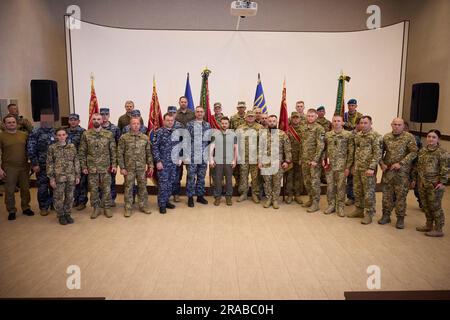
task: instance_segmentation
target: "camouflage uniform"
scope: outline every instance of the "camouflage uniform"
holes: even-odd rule
[[[324,128],[325,132],[329,132],[330,131],[332,126],[331,121],[330,121],[324,117],[322,118],[317,118],[316,122]]]
[[[46,171],[47,152],[50,145],[56,142],[55,130],[52,128],[36,128],[29,137],[27,146],[28,158],[30,159],[32,166],[39,166],[40,170],[36,175],[37,180],[38,192],[37,194],[40,210],[49,210],[53,202],[53,191],[49,184],[49,180]]]
[[[115,141],[116,147],[122,133],[119,127],[109,122],[107,126],[103,126],[102,125],[103,129],[110,131],[113,135]],[[113,202],[114,202],[117,196],[116,185],[116,173],[111,173],[111,188],[110,186],[111,191],[111,195]],[[102,193],[100,189],[100,198],[102,198]]]
[[[355,199],[355,207],[360,210],[364,209],[364,213],[371,217],[375,214],[375,207],[376,201],[375,197],[376,179],[376,171],[382,155],[382,136],[372,129],[366,133],[358,132],[355,136],[355,161],[353,178]],[[375,171],[374,176],[366,176],[366,171],[370,169]]]
[[[299,114],[300,118],[300,125],[306,125],[307,123],[306,115],[304,114]],[[293,117],[289,117],[288,121],[289,123],[290,126],[292,124],[291,119]]]
[[[381,163],[386,165],[388,168],[383,172],[382,181],[383,198],[382,203],[383,216],[390,216],[395,203],[396,213],[397,217],[406,215],[406,199],[409,189],[411,165],[417,155],[417,150],[416,142],[413,135],[407,132],[403,132],[399,135],[395,135],[391,132],[383,136],[383,154]],[[395,163],[399,163],[401,166],[399,170],[394,170],[389,167]]]
[[[246,124],[245,118],[245,114],[244,116],[240,116],[237,112],[237,114],[233,115],[230,120],[230,129],[236,130],[237,129],[241,126],[245,124]]]
[[[286,133],[278,129],[269,129],[262,133],[263,138],[259,142],[259,160],[262,164],[261,174],[264,180],[264,188],[266,196],[268,200],[268,205],[272,202],[277,202],[279,198],[284,171],[280,166],[285,162],[289,164],[292,162],[291,145],[290,140]],[[278,139],[278,150],[275,147],[273,151],[279,151],[277,155],[273,155],[274,159],[271,159],[272,155],[272,144],[274,139]],[[263,159],[268,156],[269,163]]]
[[[139,131],[144,134],[146,135],[148,130],[148,128],[144,125],[140,125]],[[130,132],[131,128],[130,129],[130,125],[125,126],[122,130],[121,133],[122,134],[124,134]]]
[[[354,139],[352,133],[344,130],[338,133],[333,130],[325,134],[325,159],[329,167],[326,171],[327,187],[327,199],[329,207],[335,207],[338,211],[343,210],[345,201],[346,182],[345,169],[350,170],[353,164],[354,158]]]
[[[202,121],[201,124],[195,120],[188,122],[186,129],[189,131],[191,138],[191,152],[190,163],[188,164],[187,185],[186,192],[188,197],[199,196],[204,196],[205,192],[205,179],[208,162],[208,160],[203,158],[206,149],[208,148],[210,137],[205,136],[205,132],[212,133],[209,131],[211,128],[208,122]]]
[[[140,132],[136,134],[130,132],[121,136],[118,146],[118,164],[121,169],[126,169],[128,173],[125,177],[125,208],[131,211],[133,200],[133,187],[136,179],[138,186],[138,195],[139,207],[142,209],[147,207],[148,198],[146,168],[153,168],[153,160],[150,141],[148,136]]]
[[[324,151],[324,136],[325,132],[322,126],[316,123],[311,124],[306,124],[302,133],[301,140],[302,140],[301,163],[302,171],[306,189],[309,196],[309,202],[318,204],[320,200],[320,175],[321,169],[320,165],[323,149]],[[311,161],[317,162],[317,166],[313,168],[310,164]]]
[[[74,206],[82,205],[86,205],[88,201],[87,193],[88,191],[88,179],[86,174],[80,173],[80,183],[75,186],[74,197]],[[67,128],[68,137],[66,142],[74,144],[78,152],[80,144],[82,135],[85,129],[79,126],[73,129]]]
[[[360,113],[356,111],[354,114],[350,114],[349,112],[345,112],[344,115],[344,129],[349,131],[353,131],[356,127],[357,121],[363,117],[363,114]]]
[[[105,209],[109,209],[111,204],[111,178],[110,169],[117,167],[116,156],[116,144],[112,133],[108,130],[102,129],[98,132],[93,129],[89,129],[83,133],[79,150],[80,161],[82,170],[87,169],[89,172],[88,177],[91,202],[91,207],[98,208],[102,205]],[[104,196],[100,204],[99,191],[99,187],[100,187]]]
[[[117,126],[121,132],[128,124],[129,126],[131,119],[131,115],[128,113],[126,113],[121,116],[120,116],[118,120],[118,124]],[[142,126],[144,124],[143,121],[142,117],[140,117],[140,122]]]
[[[166,208],[166,206],[172,193],[173,188],[172,186],[175,182],[177,178],[177,167],[176,163],[173,163],[171,155],[173,149],[180,141],[172,141],[171,137],[174,130],[174,128],[170,128],[162,127],[155,132],[155,139],[152,148],[153,158],[156,163],[161,162],[163,165],[163,169],[157,172],[158,182],[158,206],[161,208]]]
[[[253,195],[259,196],[259,188],[258,179],[259,171],[256,156],[254,163],[250,163],[250,151],[257,152],[258,148],[258,135],[260,130],[264,127],[255,122],[251,125],[246,123],[240,126],[236,132],[238,139],[239,153],[240,160],[238,160],[239,164],[239,172],[240,176],[239,181],[239,187],[238,187],[240,195],[247,195],[249,187],[248,180],[248,176],[250,172],[251,178],[251,186]],[[251,129],[254,130],[255,138],[252,142],[249,137],[244,137],[246,132]],[[250,149],[250,142],[255,143],[256,141],[256,145],[252,145]],[[242,159],[242,155],[246,155],[244,159]]]
[[[440,189],[436,190],[435,186],[439,183],[447,184],[450,169],[449,168],[449,154],[442,148],[438,146],[426,146],[419,150],[418,155],[417,168],[414,170],[416,179],[419,186],[419,192],[421,201],[427,222],[427,225],[432,226],[434,221],[434,230],[441,232],[445,222],[445,216],[442,207],[442,200],[445,189]]]
[[[76,180],[80,178],[80,164],[75,145],[71,143],[63,145],[56,143],[49,147],[48,151],[46,165],[47,163],[47,174],[49,179],[55,179],[56,187],[54,190],[54,206],[58,217],[65,215],[69,215],[72,207]]]
[[[286,187],[288,196],[300,196],[304,191],[304,187],[303,176],[301,167],[300,162],[300,157],[302,145],[301,140],[297,141],[293,135],[288,133],[289,138],[291,143],[292,163],[292,169],[287,172],[287,183]],[[296,126],[290,125],[297,133],[300,138],[305,125],[300,124]]]

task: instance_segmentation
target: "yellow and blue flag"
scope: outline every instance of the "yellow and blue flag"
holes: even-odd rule
[[[267,113],[267,107],[265,99],[262,85],[260,77],[260,75],[258,72],[258,79],[257,84],[255,97],[254,102],[254,107],[257,107],[261,109],[263,113]]]

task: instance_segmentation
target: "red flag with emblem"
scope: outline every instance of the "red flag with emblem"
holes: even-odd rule
[[[147,133],[149,136],[152,141],[154,136],[155,131],[163,126],[163,120],[156,88],[156,82],[154,77],[153,79],[153,89],[152,98],[150,106],[149,118],[148,123],[148,129]]]
[[[89,107],[89,116],[88,129],[92,128],[93,126],[92,120],[92,116],[97,113],[99,113],[99,107],[98,103],[94,86],[94,79],[95,78],[91,77],[91,93]]]
[[[279,124],[279,129],[282,130],[287,133],[289,129],[289,125],[288,112],[286,100],[286,90],[285,81],[283,81],[283,87],[281,105],[280,109]]]

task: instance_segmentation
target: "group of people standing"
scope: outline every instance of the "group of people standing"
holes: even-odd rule
[[[404,121],[399,117],[392,120],[392,132],[382,136],[372,129],[372,117],[357,112],[357,100],[348,100],[348,111],[344,116],[334,115],[332,121],[326,120],[324,106],[304,112],[304,103],[298,100],[289,120],[290,129],[286,132],[278,128],[278,116],[263,114],[259,108],[247,111],[245,102],[238,102],[237,113],[230,118],[223,115],[221,103],[214,103],[214,118],[221,128],[211,130],[202,106],[190,111],[186,97],[180,97],[178,109],[171,105],[163,118],[163,126],[150,138],[139,111],[135,109],[132,100],[125,103],[126,113],[120,117],[117,127],[109,121],[109,108],[101,108],[99,113],[92,116],[93,129],[86,130],[80,127],[78,114],[69,114],[69,127],[53,129],[53,113],[44,110],[41,115],[41,127],[33,129],[30,122],[20,117],[16,106],[11,105],[8,115],[3,119],[3,130],[0,134],[0,178],[5,180],[5,201],[10,221],[16,218],[14,191],[18,183],[21,192],[22,208],[25,215],[34,215],[30,207],[29,182],[30,162],[37,179],[40,214],[45,216],[54,207],[61,225],[74,223],[70,213],[73,205],[78,211],[86,208],[89,189],[93,220],[103,213],[108,218],[112,217],[111,207],[115,206],[116,190],[115,178],[118,170],[124,177],[125,217],[131,217],[136,194],[139,210],[147,214],[151,213],[148,203],[147,179],[154,176],[157,180],[159,213],[165,214],[167,209],[173,209],[180,199],[183,170],[187,169],[186,195],[188,207],[195,207],[194,196],[198,204],[208,204],[205,195],[205,180],[209,165],[215,206],[219,206],[224,194],[227,205],[232,205],[233,187],[232,180],[234,176],[239,194],[238,202],[247,201],[251,185],[251,200],[256,203],[263,202],[263,207],[279,209],[281,185],[284,184],[285,202],[290,205],[294,200],[309,212],[318,212],[322,178],[326,179],[328,205],[324,213],[344,217],[344,206],[354,204],[355,208],[347,217],[361,218],[361,224],[371,224],[375,211],[375,193],[377,169],[382,169],[382,216],[378,223],[383,225],[391,222],[391,214],[394,208],[397,216],[396,227],[401,230],[405,227],[406,197],[410,188],[415,189],[426,216],[426,224],[416,229],[434,237],[443,236],[444,215],[441,204],[449,171],[449,155],[439,144],[441,133],[437,130],[429,130],[426,145],[420,148],[419,141],[406,130]],[[302,197],[306,190],[306,202]]]

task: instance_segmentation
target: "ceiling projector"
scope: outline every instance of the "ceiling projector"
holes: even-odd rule
[[[233,1],[231,4],[231,15],[236,16],[243,18],[251,16],[255,16],[257,12],[257,8],[258,6],[256,2],[250,1]]]

